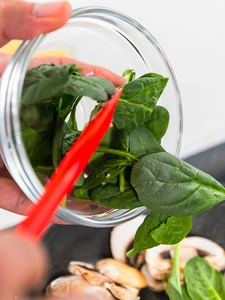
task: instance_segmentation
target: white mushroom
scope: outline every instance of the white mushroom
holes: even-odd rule
[[[173,248],[173,246],[169,245],[159,245],[159,246],[149,249],[146,250],[145,255],[145,260],[147,265],[148,271],[151,276],[157,280],[163,280],[167,279],[168,275],[171,272],[172,264],[171,254],[170,253]]]
[[[72,274],[76,274],[76,267],[78,266],[82,266],[87,268],[90,269],[94,270],[95,268],[93,264],[80,261],[70,261],[68,265],[68,269]]]
[[[172,267],[172,260],[173,258],[175,245],[159,245],[159,246],[149,249],[145,251],[145,261],[146,263],[142,269],[141,267],[141,272],[145,275],[147,282],[150,287],[155,290],[159,290],[164,289],[164,286],[170,276]],[[183,239],[180,244],[180,254],[179,261],[180,259],[181,282],[183,279],[183,274],[182,272],[188,260],[195,256],[199,255],[203,257],[215,268],[219,271],[225,269],[225,253],[224,249],[214,242],[208,239],[196,236],[191,236]]]
[[[117,283],[121,284],[122,285],[133,287],[138,289],[146,287],[147,285],[146,279],[144,275],[137,269],[124,263],[123,263],[111,258],[106,258],[108,259],[103,259],[98,261],[96,264],[96,269],[102,274],[110,278]]]
[[[76,274],[84,277],[90,284],[94,285],[101,286],[105,283],[112,283],[113,281],[108,277],[94,270],[88,269],[84,267],[80,266],[76,266],[75,268],[75,272]]]
[[[70,276],[63,276],[56,279],[51,282],[46,289],[46,294],[47,296],[51,296],[62,297],[62,298],[75,295],[78,293],[86,293],[90,295],[94,295],[98,294],[98,297],[103,300],[114,300],[114,298],[110,292],[108,291],[103,287],[98,286],[94,286],[87,282],[86,279],[82,278],[83,277],[72,275],[68,275]]]
[[[113,258],[117,260],[125,263],[127,259],[126,256],[126,252],[132,248],[133,243],[135,234],[138,228],[142,223],[145,217],[144,215],[140,215],[132,220],[124,223],[113,228],[111,232],[110,241],[110,246]]]
[[[105,283],[104,286],[107,289],[118,299],[121,300],[137,300],[139,299],[138,294],[139,294],[139,290],[133,289],[129,289],[125,287],[117,285],[118,284],[112,283]]]
[[[149,272],[149,270],[147,264],[145,264],[141,267],[141,271],[144,275],[147,281],[147,285],[154,291],[159,292],[166,290],[167,286],[167,281],[165,280],[158,280],[152,276]]]
[[[182,252],[184,248],[191,247],[196,249],[198,253],[199,256],[203,257],[216,269],[220,271],[221,270],[225,269],[225,252],[223,248],[216,243],[209,239],[197,236],[189,236],[182,240],[180,252]]]

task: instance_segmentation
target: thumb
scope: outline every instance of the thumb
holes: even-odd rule
[[[24,40],[31,39],[38,35],[52,31],[57,29],[64,25],[70,17],[72,10],[70,5],[67,1],[40,3],[31,3],[22,1],[14,0],[0,0],[0,47],[7,43],[12,39],[17,39]]]
[[[34,244],[21,239],[15,236],[11,230],[7,230],[0,232],[0,245],[1,243],[0,252],[0,300],[11,299],[10,294],[15,295],[19,295],[38,287],[43,284],[47,276],[48,258],[46,250],[41,244]]]

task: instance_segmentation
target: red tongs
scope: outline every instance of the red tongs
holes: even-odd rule
[[[28,218],[21,222],[15,229],[16,234],[31,241],[36,241],[42,236],[46,229],[48,224],[51,222],[58,205],[71,190],[82,172],[110,126],[117,103],[122,93],[122,89],[118,89],[112,97],[89,123],[85,129],[64,157],[46,185],[42,194],[37,200],[37,204],[33,204],[30,208],[27,213]]]

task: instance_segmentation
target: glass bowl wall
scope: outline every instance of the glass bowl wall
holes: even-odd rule
[[[169,61],[160,45],[147,29],[130,17],[118,11],[102,7],[83,7],[73,11],[72,17],[65,26],[51,33],[39,36],[29,41],[23,42],[12,58],[2,77],[0,91],[0,132],[1,154],[5,164],[14,179],[30,200],[34,202],[42,192],[43,188],[30,163],[23,145],[21,134],[19,117],[20,101],[24,78],[29,62],[34,55],[41,52],[49,52],[57,50],[65,51],[67,55],[78,60],[95,65],[100,65],[121,75],[127,69],[134,69],[137,77],[148,72],[154,72],[169,78],[167,86],[160,99],[160,104],[166,107],[170,114],[170,122],[168,130],[162,141],[162,146],[172,154],[179,155],[182,132],[182,109],[180,92],[175,75]],[[68,209],[60,207],[57,212],[58,217],[70,223],[99,227],[113,226],[126,220],[131,219],[145,211],[145,207],[132,210],[105,210],[86,213],[78,209]],[[86,99],[79,105],[77,113],[78,122],[81,128],[86,121],[93,106],[93,100]]]

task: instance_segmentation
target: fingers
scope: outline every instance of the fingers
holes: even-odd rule
[[[1,166],[2,162],[0,158],[0,188],[1,193],[0,202],[0,208],[4,209],[11,212],[21,215],[27,215],[27,213],[29,209],[32,204],[31,200],[28,198],[26,196],[15,182],[8,173],[5,168],[1,168]],[[66,222],[57,218],[58,217],[53,217],[52,221],[53,223],[62,224],[68,224],[68,222]]]
[[[0,233],[0,242],[1,246],[0,249],[0,299],[3,300],[10,299],[14,299],[13,297],[18,295],[18,296],[35,288],[35,289],[41,287],[47,277],[48,263],[48,259],[47,254],[44,248],[41,244],[33,244],[29,242],[21,240],[14,235],[12,231],[7,230]],[[12,298],[9,296],[13,296]]]
[[[70,4],[66,1],[57,2],[41,3],[36,4],[17,0],[0,0],[0,47],[7,43],[12,39],[17,39],[24,40],[31,39],[38,35],[52,31],[57,29],[64,25],[70,17],[72,10]]]
[[[4,73],[4,70],[9,62],[12,56],[11,54],[0,52],[0,76],[1,78],[3,71]],[[1,38],[0,36],[0,40],[1,42]]]
[[[107,79],[112,82],[116,87],[120,86],[124,84],[126,80],[121,76],[107,69],[100,66],[91,65],[83,62],[81,62],[72,58],[55,56],[42,56],[44,57],[39,57],[33,58],[29,66],[30,67],[34,67],[45,63],[47,64],[52,63],[57,65],[62,64],[64,64],[72,62],[76,64],[77,66],[82,68],[81,74],[86,75],[93,75],[103,77]],[[12,56],[11,54],[0,52],[0,76],[1,76],[5,68],[9,62]]]
[[[33,67],[44,63],[52,63],[57,65],[61,64],[65,64],[73,62],[74,63],[79,67],[83,69],[79,72],[83,75],[88,75],[104,77],[105,78],[112,82],[116,87],[123,85],[125,82],[125,78],[107,69],[100,66],[97,66],[78,61],[72,58],[65,57],[51,56],[47,56],[43,57],[38,57],[33,59],[29,67]]]
[[[78,292],[74,295],[70,297],[61,298],[63,300],[73,300],[77,299],[82,300],[105,300],[105,297],[102,296],[97,294],[93,295],[93,292],[85,291],[83,292]],[[59,300],[60,298],[58,297],[50,297],[46,298],[34,298],[37,300]]]
[[[1,208],[24,216],[31,204],[31,202],[25,195],[21,190],[17,184],[10,178],[0,176],[0,192],[1,190],[0,206]]]
[[[48,274],[49,262],[46,250],[41,244],[35,244],[18,238],[11,230],[1,231],[0,235],[0,300],[19,299],[23,299],[19,297],[24,295],[28,292],[35,289],[36,290],[43,287]],[[103,300],[102,295],[94,295],[87,290],[82,292],[82,291],[71,297],[65,298],[65,300],[79,299],[86,300]],[[59,298],[48,298],[48,300],[55,300]],[[44,300],[44,298],[34,298],[38,300]]]

